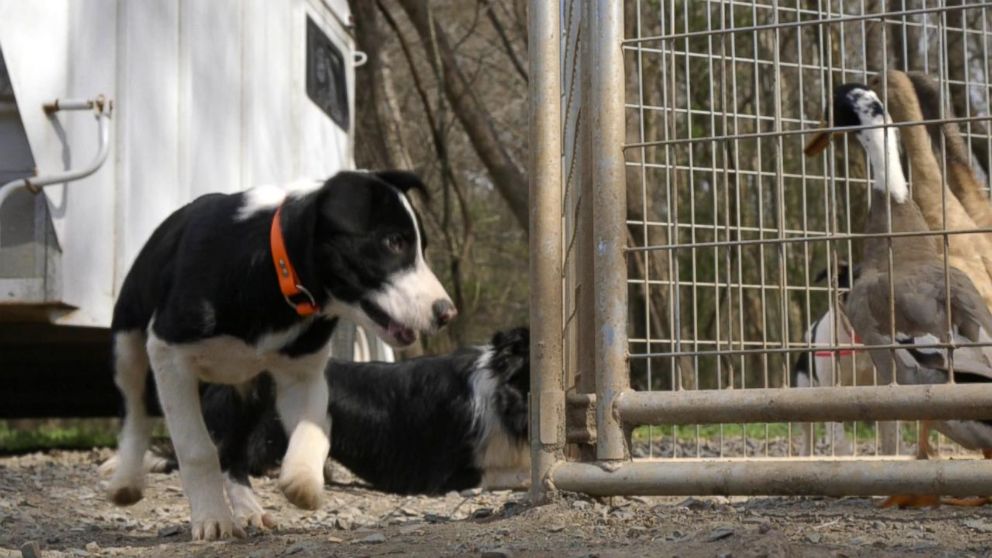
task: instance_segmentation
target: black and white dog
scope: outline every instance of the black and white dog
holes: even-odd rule
[[[147,370],[151,368],[165,419],[181,468],[181,481],[191,507],[193,539],[211,539],[244,534],[224,497],[224,483],[217,452],[204,423],[199,394],[199,382],[244,385],[265,370],[273,377],[275,404],[289,437],[278,486],[296,506],[313,509],[319,505],[323,484],[323,466],[328,453],[328,387],[323,375],[336,316],[345,315],[399,347],[415,342],[418,332],[432,333],[454,318],[455,307],[424,259],[425,238],[407,192],[425,187],[417,176],[403,171],[377,172],[341,172],[325,182],[299,185],[288,191],[274,186],[229,195],[211,194],[199,198],[170,215],[153,233],[126,276],[114,311],[115,379],[125,401],[125,413],[117,466],[108,488],[113,501],[124,506],[141,499],[144,480],[143,459],[149,444],[150,426],[145,400]]]
[[[436,494],[482,486],[489,488],[520,487],[528,482],[530,460],[527,442],[527,394],[529,390],[529,333],[525,327],[496,333],[488,345],[461,349],[448,355],[418,358],[398,363],[329,361],[325,373],[330,392],[328,414],[332,425],[331,456],[377,490],[402,494]],[[276,409],[273,381],[263,374],[246,391],[233,386],[208,384],[202,388],[202,403],[207,426],[219,452],[222,467],[226,473],[227,493],[238,523],[271,528],[275,521],[258,505],[250,486],[249,475],[260,476],[279,466],[289,442]],[[157,471],[169,471],[177,465],[168,452],[153,465]]]

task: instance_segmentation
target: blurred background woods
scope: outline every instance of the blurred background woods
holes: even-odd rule
[[[857,241],[835,241],[761,245],[761,240],[861,232],[867,201],[862,153],[854,148],[827,169],[826,158],[803,160],[803,135],[735,138],[731,136],[816,128],[833,85],[867,81],[870,74],[886,68],[921,70],[950,79],[950,98],[957,116],[987,114],[988,91],[965,91],[961,84],[986,82],[988,45],[981,44],[982,34],[958,31],[988,27],[988,9],[927,11],[923,0],[815,0],[732,2],[632,0],[625,3],[626,37],[650,37],[686,33],[678,38],[641,41],[625,45],[628,144],[651,144],[627,149],[629,246],[681,246],[671,250],[632,252],[629,259],[631,352],[658,356],[631,360],[632,384],[641,389],[753,387],[786,385],[795,352],[760,352],[760,348],[797,346],[809,324],[827,310],[831,284],[814,281],[819,272],[861,257]],[[432,198],[424,206],[430,243],[429,258],[462,313],[445,333],[425,341],[427,353],[442,352],[460,344],[482,342],[498,328],[527,323],[527,57],[525,0],[351,0],[358,48],[368,54],[368,62],[357,70],[357,164],[366,168],[401,167],[419,170],[429,183]],[[692,31],[757,27],[829,17],[857,16],[848,23],[693,36]],[[978,172],[989,168],[985,126],[974,122],[961,126],[970,135]],[[669,357],[666,352],[753,350],[755,354]],[[562,23],[570,26],[583,3],[565,1]],[[858,16],[922,8],[923,12],[872,20]],[[582,175],[582,167],[566,171],[570,189]],[[743,241],[754,243],[691,248],[684,245]],[[582,48],[581,36],[567,41],[565,50]],[[947,8],[963,4],[961,0],[947,0]]]
[[[421,204],[429,240],[428,259],[453,298],[461,315],[444,333],[426,340],[412,352],[442,353],[462,344],[485,342],[497,329],[528,323],[527,197],[527,105],[526,0],[484,0],[461,2],[430,2],[419,0],[351,0],[358,49],[368,54],[368,62],[357,70],[356,93],[357,115],[355,157],[359,168],[405,167],[420,172],[430,188],[429,200]]]

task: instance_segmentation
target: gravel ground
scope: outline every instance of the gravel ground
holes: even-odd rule
[[[254,482],[264,506],[276,516],[281,526],[272,532],[254,532],[245,540],[215,543],[191,543],[186,523],[188,511],[176,474],[150,476],[146,498],[131,508],[114,508],[101,494],[95,467],[110,455],[108,449],[80,452],[55,452],[0,458],[0,558],[31,554],[33,542],[43,556],[192,556],[301,557],[406,555],[433,556],[710,556],[987,556],[992,544],[992,509],[878,510],[869,499],[760,498],[617,498],[603,502],[566,494],[548,506],[529,508],[522,493],[474,491],[432,498],[391,496],[365,489],[337,469],[322,510],[307,513],[289,506],[267,477]]]

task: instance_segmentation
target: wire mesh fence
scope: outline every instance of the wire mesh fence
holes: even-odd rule
[[[626,168],[627,344],[631,388],[648,392],[813,388],[820,386],[871,386],[884,384],[843,310],[861,258],[872,177],[862,147],[846,134],[819,157],[802,156],[810,131],[828,126],[823,120],[835,87],[846,82],[872,83],[888,107],[885,74],[890,70],[926,73],[937,82],[941,96],[937,100],[920,97],[925,119],[934,135],[932,145],[946,185],[953,151],[941,134],[949,124],[958,127],[967,153],[967,165],[988,198],[990,147],[988,125],[992,85],[988,53],[992,30],[992,3],[912,0],[754,0],[631,0],[623,1],[626,140],[623,149]],[[595,30],[582,26],[581,2],[562,3],[563,210],[565,383],[578,393],[594,393],[594,287],[587,281],[595,258],[582,251],[593,244],[589,157],[595,156],[582,132],[590,119],[588,89],[600,69],[581,61]],[[759,458],[805,456],[878,456],[915,453],[919,428],[915,422],[779,423],[641,426],[628,432],[633,458]],[[972,235],[949,234],[945,194],[937,194],[942,224],[929,227],[947,251],[956,235],[965,243]],[[933,433],[931,446],[944,454],[960,453],[960,446]],[[574,433],[570,430],[571,440],[590,441],[595,435]],[[904,161],[912,185],[916,168]]]

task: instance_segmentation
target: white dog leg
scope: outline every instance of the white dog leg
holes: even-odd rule
[[[251,487],[233,480],[229,475],[225,475],[225,489],[236,519],[241,525],[252,526],[263,529],[274,528],[277,524],[274,518],[263,509],[256,499]]]
[[[152,334],[148,343],[148,349],[168,429],[178,458],[183,489],[190,503],[192,520],[192,535],[194,540],[210,540],[234,536],[245,537],[243,529],[234,522],[233,516],[224,495],[224,481],[217,452],[204,423],[198,391],[198,380],[191,367],[177,354],[175,349]]]
[[[114,341],[115,355],[115,383],[122,394],[125,405],[125,413],[114,472],[107,489],[110,498],[116,505],[131,505],[142,499],[145,477],[144,456],[150,442],[151,426],[144,400],[149,361],[146,351],[144,335],[139,330],[116,333]]]
[[[290,502],[303,509],[315,509],[319,507],[323,491],[323,467],[329,453],[330,444],[329,440],[330,426],[328,415],[328,389],[321,364],[313,374],[302,378],[273,373],[277,383],[277,409],[289,437],[289,444],[283,460],[278,486]]]

